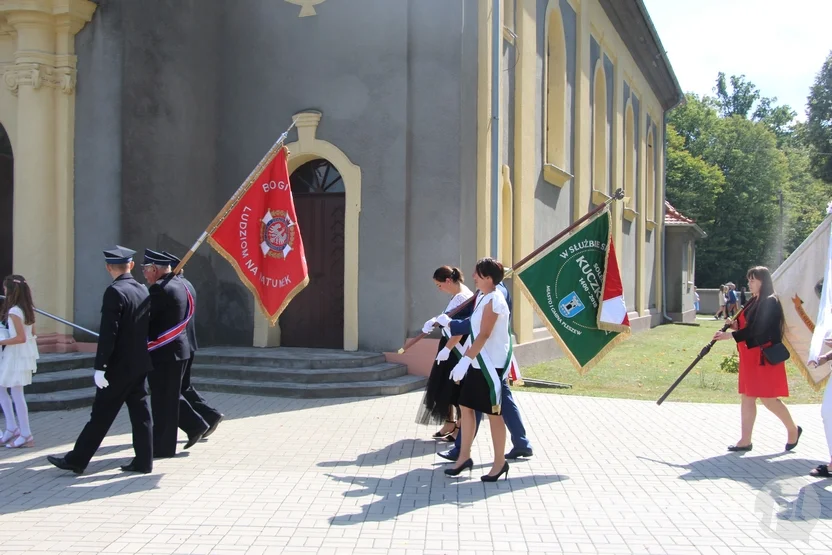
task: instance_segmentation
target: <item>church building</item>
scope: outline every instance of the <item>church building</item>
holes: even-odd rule
[[[623,187],[627,199],[613,205],[614,232],[631,323],[636,331],[661,324],[665,313],[664,226],[665,114],[684,98],[643,0],[0,0],[0,51],[5,86],[0,87],[0,271],[22,273],[32,285],[37,307],[97,331],[101,296],[110,279],[103,267],[102,250],[117,243],[141,252],[146,248],[183,255],[294,118],[297,123],[288,140],[292,186],[312,283],[290,305],[273,329],[257,312],[252,297],[226,261],[205,244],[184,270],[198,291],[197,328],[202,345],[287,346],[394,352],[448,303],[431,279],[436,266],[459,265],[469,282],[476,259],[492,254],[509,266]],[[521,363],[550,357],[555,344],[514,283],[514,326]],[[71,350],[91,337],[44,318],[37,323],[43,350]]]

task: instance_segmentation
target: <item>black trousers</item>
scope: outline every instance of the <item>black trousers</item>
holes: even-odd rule
[[[191,369],[194,358],[193,352],[190,358],[187,362],[183,376],[181,389],[181,393],[184,398],[184,402],[190,405],[209,427],[215,424],[221,416],[221,413],[207,404],[206,400],[195,390],[191,384]],[[180,413],[188,408],[183,407],[183,401],[180,401]],[[180,419],[180,428],[187,433],[186,429]]]
[[[152,470],[153,446],[151,415],[148,407],[145,383],[146,374],[140,376],[112,379],[108,387],[101,389],[97,388],[89,422],[85,426],[78,438],[73,449],[65,457],[67,462],[85,469],[96,452],[122,407],[126,403],[131,423],[136,466]]]
[[[187,361],[174,361],[165,363],[155,363],[153,371],[148,374],[148,381],[151,391],[151,409],[153,417],[153,450],[155,458],[169,458],[174,456],[176,452],[177,431],[181,421],[182,428],[189,436],[207,430],[208,426],[181,395],[181,384]]]

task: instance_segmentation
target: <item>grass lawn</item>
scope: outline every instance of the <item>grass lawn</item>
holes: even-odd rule
[[[696,320],[702,326],[663,325],[648,331],[634,334],[607,354],[604,359],[584,376],[580,376],[572,364],[565,358],[522,369],[522,376],[530,378],[572,384],[572,389],[539,388],[523,386],[516,389],[558,394],[650,400],[656,401],[693,360],[724,322],[712,320]],[[734,341],[723,341],[716,344],[711,351],[688,375],[666,401],[708,402],[713,403],[738,403],[737,387],[738,375],[721,371],[720,364],[725,356],[737,353]],[[815,392],[790,360],[787,365],[790,395],[788,403],[821,403],[823,390]]]

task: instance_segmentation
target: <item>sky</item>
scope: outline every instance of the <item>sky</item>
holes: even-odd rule
[[[643,0],[646,6],[682,89],[686,92],[712,95],[718,72],[722,70],[727,76],[743,74],[759,88],[762,96],[779,98],[777,104],[788,104],[797,112],[799,120],[805,120],[806,99],[815,77],[832,48],[832,0]]]

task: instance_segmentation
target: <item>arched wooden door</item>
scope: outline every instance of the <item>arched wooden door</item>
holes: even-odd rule
[[[280,317],[281,345],[292,347],[324,348],[343,349],[344,323],[344,246],[345,194],[344,183],[338,170],[327,160],[317,159],[306,163],[293,172],[290,178],[297,218],[305,249],[310,280],[306,288],[294,298]]]
[[[5,129],[0,124],[0,280],[13,272],[13,235],[14,173],[13,154],[10,139]]]

